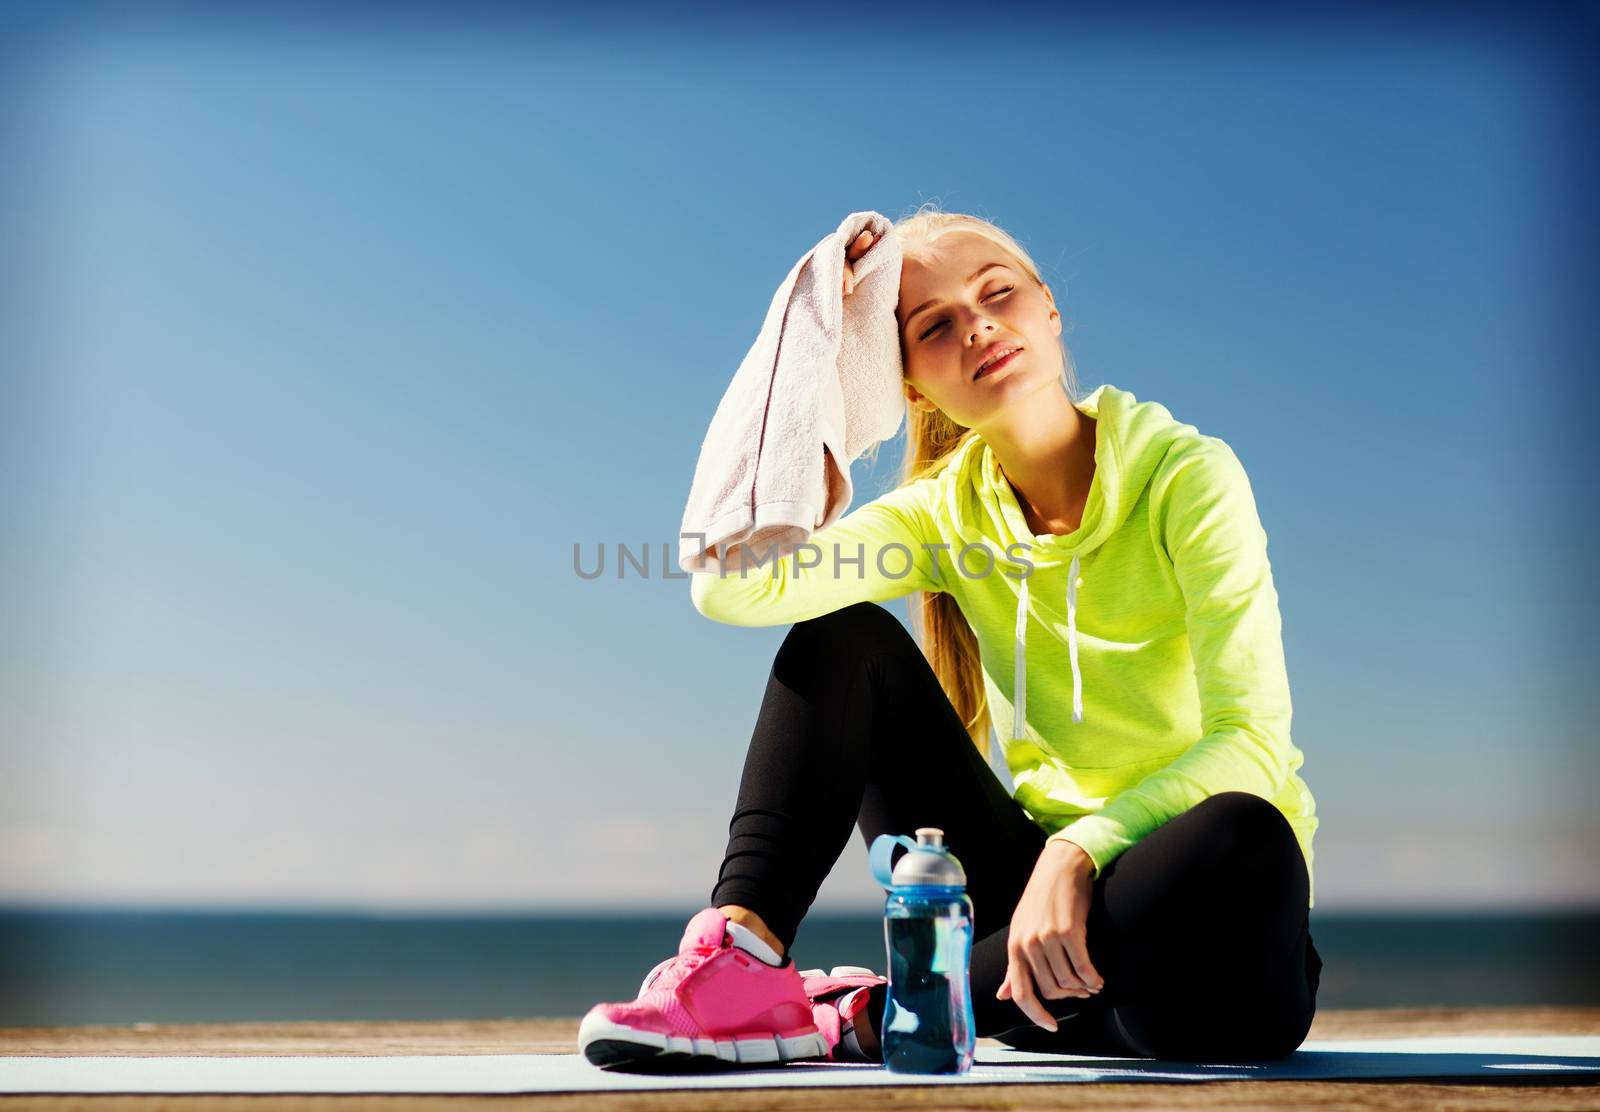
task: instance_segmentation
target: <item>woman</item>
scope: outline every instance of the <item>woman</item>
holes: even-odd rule
[[[675,956],[655,967],[632,1004],[598,1004],[584,1019],[579,1042],[593,1063],[879,1059],[885,985],[877,976],[801,977],[786,952],[822,883],[857,825],[864,839],[936,825],[966,869],[974,908],[972,982],[977,1033],[1032,1050],[1230,1061],[1279,1058],[1299,1047],[1313,1019],[1321,962],[1309,935],[1315,802],[1299,775],[1276,592],[1250,484],[1230,447],[1109,384],[1078,400],[1053,294],[1020,244],[989,222],[965,215],[922,210],[894,226],[904,256],[898,309],[909,425],[903,484],[818,531],[799,553],[741,572],[694,574],[691,597],[702,615],[737,626],[793,625],[776,656],[745,764],[725,858],[708,907],[692,919]],[[879,603],[911,594],[921,644]],[[987,762],[991,721],[1015,787],[1008,793]],[[847,249],[845,296],[872,238],[867,232]]]

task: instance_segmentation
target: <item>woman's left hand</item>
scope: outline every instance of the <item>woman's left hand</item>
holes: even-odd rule
[[[1088,958],[1086,922],[1093,897],[1093,861],[1084,850],[1072,843],[1059,839],[1046,843],[1011,920],[1008,942],[1009,968],[996,998],[1014,999],[1020,1009],[1042,1027],[1055,1032],[1057,1023],[1037,997],[1056,999],[1068,996],[1087,998],[1103,987],[1103,980]]]

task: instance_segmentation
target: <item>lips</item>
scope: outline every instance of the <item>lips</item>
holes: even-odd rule
[[[978,370],[973,375],[974,381],[1006,365],[1022,350],[1021,346],[1008,344],[998,344],[990,347],[986,352]]]

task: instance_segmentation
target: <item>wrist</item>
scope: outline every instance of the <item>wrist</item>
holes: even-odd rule
[[[1087,851],[1075,843],[1065,838],[1056,838],[1048,840],[1047,844],[1062,848],[1057,851],[1064,853],[1074,864],[1088,872],[1093,873],[1095,869],[1094,861]]]

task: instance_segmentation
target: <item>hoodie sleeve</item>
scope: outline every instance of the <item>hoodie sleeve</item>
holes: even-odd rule
[[[1174,761],[1109,799],[1098,812],[1079,818],[1050,837],[1075,842],[1093,859],[1097,873],[1148,833],[1212,795],[1239,790],[1272,800],[1302,759],[1290,741],[1291,702],[1281,635],[1281,619],[1266,548],[1267,542],[1246,472],[1228,444],[1209,437],[1205,448],[1185,456],[1169,483],[1161,535],[1185,601],[1186,623],[1202,715],[1203,735]]]
[[[810,540],[782,559],[763,559],[741,570],[693,572],[690,593],[695,608],[704,616],[726,624],[742,626],[768,626],[794,623],[826,614],[861,601],[884,602],[918,591],[943,591],[934,554],[938,540],[931,520],[929,500],[936,493],[931,478],[900,486],[851,511],[831,525],[813,533]]]

